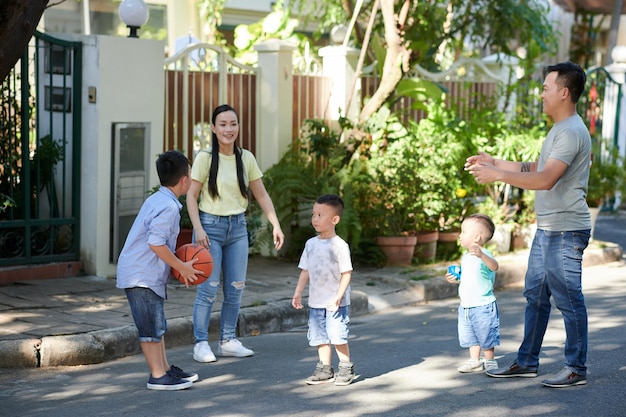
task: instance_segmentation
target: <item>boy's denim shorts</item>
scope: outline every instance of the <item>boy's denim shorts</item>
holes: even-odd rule
[[[164,300],[150,289],[141,287],[134,287],[132,288],[126,288],[125,291],[130,307],[134,322],[137,328],[140,342],[161,342],[162,338],[166,331],[166,321],[164,311]]]
[[[496,301],[482,306],[468,308],[458,307],[458,326],[459,342],[461,347],[466,348],[474,346],[479,346],[483,349],[490,349],[496,346],[500,345],[499,324],[499,316]]]
[[[308,340],[310,346],[317,346],[325,344],[342,345],[348,343],[349,329],[349,306],[344,306],[335,311],[329,311],[324,308],[310,308],[309,314],[308,331]]]

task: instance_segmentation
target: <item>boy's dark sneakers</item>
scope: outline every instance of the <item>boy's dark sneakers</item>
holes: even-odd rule
[[[355,378],[354,367],[352,362],[340,362],[338,366],[338,372],[335,381],[335,385],[342,386],[349,385]]]
[[[180,378],[180,379],[185,381],[194,382],[198,380],[199,379],[198,374],[194,373],[186,372],[180,368],[173,365],[171,365],[169,373],[173,376]]]
[[[313,374],[304,381],[310,385],[315,385],[320,384],[329,383],[334,381],[334,371],[330,365],[325,365],[320,361],[316,366],[316,368]]]
[[[500,368],[492,370],[487,370],[486,374],[491,377],[500,378],[527,377],[537,377],[537,367],[523,367],[515,363],[508,368]]]
[[[180,390],[188,388],[194,384],[192,382],[183,380],[175,376],[171,375],[169,371],[166,374],[159,378],[154,378],[151,374],[147,384],[147,388],[153,390],[158,390],[169,391]]]
[[[546,387],[560,388],[572,386],[583,385],[587,384],[586,377],[578,374],[574,372],[567,368],[563,368],[554,378],[546,379],[541,382]]]

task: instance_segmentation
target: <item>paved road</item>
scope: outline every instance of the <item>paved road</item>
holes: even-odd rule
[[[612,242],[620,244],[625,251],[626,249],[626,212],[622,212],[615,214],[601,214],[598,218],[596,222],[594,234],[594,239],[607,242]]]
[[[540,379],[561,369],[564,332],[560,315],[555,311],[545,339],[538,378],[498,380],[479,374],[461,375],[454,369],[465,360],[466,351],[458,347],[456,336],[456,299],[445,299],[354,318],[350,342],[353,359],[359,379],[348,387],[322,386],[307,386],[303,382],[315,366],[315,351],[307,346],[305,328],[243,339],[257,354],[246,359],[224,358],[213,364],[198,364],[191,359],[191,345],[170,349],[167,354],[171,362],[200,374],[201,379],[188,390],[180,392],[153,392],[145,388],[148,372],[142,356],[136,355],[97,365],[0,371],[0,416],[61,416],[78,415],[101,416],[203,416],[216,415],[228,417],[285,416],[444,416],[448,417],[551,416],[624,416],[626,376],[626,272],[621,261],[585,269],[584,282],[590,318],[589,385],[551,390],[540,385]],[[512,361],[520,340],[524,302],[519,289],[497,293],[502,323],[502,344],[496,353],[500,364],[507,365]]]

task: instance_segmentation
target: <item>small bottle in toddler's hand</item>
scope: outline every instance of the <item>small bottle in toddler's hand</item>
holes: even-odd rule
[[[456,280],[460,280],[461,272],[461,267],[458,265],[451,265],[450,267],[449,265],[447,272],[452,275],[455,276]]]

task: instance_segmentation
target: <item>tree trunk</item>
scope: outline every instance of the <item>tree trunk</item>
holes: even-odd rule
[[[383,18],[385,33],[385,38],[387,50],[383,70],[381,76],[381,82],[378,88],[367,103],[363,108],[359,117],[359,124],[365,121],[382,106],[385,101],[393,92],[402,78],[404,73],[404,63],[408,61],[408,51],[403,44],[403,39],[400,35],[399,30],[399,25],[394,12],[395,0],[380,0],[380,7]]]
[[[48,3],[48,0],[0,0],[0,80],[4,80],[21,56],[29,41],[33,35],[44,11]]]

